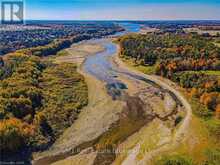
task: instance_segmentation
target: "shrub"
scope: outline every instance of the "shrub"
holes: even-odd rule
[[[218,106],[217,105],[220,101],[220,94],[217,92],[214,92],[210,93],[204,93],[200,98],[200,102],[207,106],[209,109],[214,110],[216,110],[214,109]]]
[[[200,103],[199,102],[197,99],[193,98],[189,100],[191,104],[193,112],[195,115],[204,119],[208,119],[212,117],[213,116],[213,112],[212,112],[204,105],[203,105]]]
[[[207,158],[206,163],[205,161],[204,165],[219,165],[220,163],[220,149],[207,149],[205,152],[205,154]]]
[[[155,165],[194,165],[193,161],[189,158],[181,155],[174,155],[172,156],[165,156],[158,160],[157,160]]]
[[[33,110],[31,105],[32,105],[31,101],[27,98],[26,98],[23,96],[22,96],[18,98],[13,98],[7,99],[5,107],[5,110],[12,113],[15,116],[13,117],[22,118],[26,116],[26,115],[34,113],[33,112]]]
[[[216,119],[212,119],[207,121],[206,120],[207,127],[211,134],[217,136],[215,137],[220,138],[220,120]]]
[[[215,114],[216,118],[219,119],[220,119],[220,105],[219,103],[216,107]]]

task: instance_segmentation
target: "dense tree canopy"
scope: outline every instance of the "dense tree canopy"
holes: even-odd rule
[[[190,91],[191,96],[198,98],[202,104],[206,105],[210,110],[215,111],[217,115],[220,108],[216,107],[220,104],[220,76],[217,74],[220,70],[220,48],[216,46],[211,38],[207,38],[202,36],[189,34],[171,34],[167,33],[158,35],[154,34],[150,34],[144,35],[134,34],[121,37],[119,40],[121,50],[120,53],[121,57],[126,58],[133,59],[134,62],[139,65],[150,66],[154,66],[156,74],[166,77],[178,83],[183,87]]]
[[[60,134],[63,130],[71,125],[77,117],[78,114],[81,108],[87,104],[87,87],[82,76],[76,72],[76,66],[69,64],[55,64],[46,61],[42,61],[39,57],[32,55],[31,56],[20,53],[15,53],[7,56],[5,60],[1,59],[3,65],[0,68],[1,72],[0,79],[0,132],[1,150],[6,151],[16,151],[20,148],[26,146],[30,147],[33,149],[43,149],[53,142]]]

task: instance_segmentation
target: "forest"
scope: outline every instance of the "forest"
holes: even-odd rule
[[[64,130],[72,125],[77,118],[82,108],[88,104],[88,91],[86,83],[83,76],[78,73],[76,65],[67,63],[57,64],[53,63],[47,56],[52,55],[56,55],[59,51],[69,47],[73,43],[92,38],[98,38],[124,29],[111,23],[92,23],[58,24],[48,23],[35,26],[45,27],[45,29],[35,29],[20,31],[1,31],[0,36],[0,42],[3,43],[0,47],[0,54],[8,53],[0,58],[0,127],[1,157],[5,160],[10,159],[9,157],[15,156],[15,161],[20,153],[20,157],[30,159],[29,153],[43,151],[49,148],[64,131]]]
[[[217,147],[219,143],[220,133],[220,55],[219,38],[215,37],[206,37],[202,35],[194,34],[182,34],[168,33],[156,34],[152,33],[150,34],[131,34],[119,38],[117,42],[120,46],[120,58],[128,64],[135,67],[146,74],[151,74],[164,77],[171,80],[179,85],[181,91],[188,100],[191,105],[193,113],[199,120],[202,124],[203,129],[207,130],[209,138],[216,143]],[[156,162],[156,164],[166,165],[177,164],[192,165],[196,164],[192,158],[181,154],[170,156],[166,156]],[[220,161],[219,157],[220,153],[220,149],[213,147],[211,147],[203,152],[206,154],[206,158],[202,164],[207,165],[217,165]]]
[[[137,65],[152,68],[154,73],[172,80],[172,81],[176,82],[188,92],[191,97],[199,101],[205,108],[199,108],[195,113],[202,117],[209,117],[211,116],[220,119],[220,48],[214,42],[213,38],[205,37],[194,34],[170,34],[160,34],[162,35],[149,34],[145,35],[133,34],[121,37],[119,40],[120,46],[120,56],[126,59],[130,59]],[[220,135],[220,132],[217,133]],[[220,131],[220,125],[219,128]]]
[[[17,153],[21,148],[24,152],[25,147],[30,151],[40,151],[49,147],[64,130],[64,129],[68,127],[74,122],[83,106],[87,105],[88,100],[87,91],[87,86],[82,76],[76,72],[76,66],[72,64],[55,64],[49,61],[33,55],[27,55],[23,53],[15,52],[0,59],[0,120],[1,118],[0,127],[0,136],[2,157],[8,153]]]

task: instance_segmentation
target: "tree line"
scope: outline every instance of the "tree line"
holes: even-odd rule
[[[211,71],[216,72],[220,71],[220,48],[213,43],[213,39],[197,35],[189,34],[162,34],[158,35],[154,34],[141,35],[137,34],[133,34],[122,37],[119,39],[120,47],[120,55],[121,57],[133,59],[134,63],[138,65],[149,66],[154,66],[155,70],[155,74],[168,78],[178,83],[183,87],[187,89],[192,96],[196,98],[210,110],[218,118],[220,118],[219,112],[220,102],[220,76],[207,74]]]

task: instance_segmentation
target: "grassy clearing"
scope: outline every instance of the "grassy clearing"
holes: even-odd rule
[[[137,120],[129,118],[126,118],[122,119],[111,128],[110,130],[103,134],[96,146],[98,150],[108,148],[108,146],[112,146],[115,147],[122,142],[129,136],[138,130],[144,123],[144,121],[140,119],[141,120]]]
[[[212,112],[205,106],[200,103],[199,104],[199,100],[194,98],[190,98],[192,99],[188,99],[189,102],[192,108],[193,112],[193,114],[202,119],[208,120],[206,119],[211,119],[213,115],[213,112]]]
[[[181,91],[185,96],[190,104],[192,108],[193,114],[191,124],[191,126],[189,130],[187,138],[184,141],[175,151],[171,152],[171,156],[173,154],[187,155],[190,159],[191,157],[193,161],[196,165],[198,164],[200,165],[207,161],[208,162],[210,162],[210,158],[208,158],[206,150],[215,150],[215,149],[220,147],[220,143],[218,139],[219,139],[220,135],[219,131],[220,129],[220,124],[219,120],[214,119],[213,116],[213,112],[207,109],[207,107],[201,104],[197,99],[189,97],[186,91],[183,88],[183,91]],[[214,164],[212,165],[216,165],[218,164]]]
[[[193,73],[197,74],[195,73],[201,73],[206,75],[215,76],[220,76],[220,71],[215,70],[217,71],[211,70],[208,70],[204,71],[186,71],[184,72],[195,74]]]
[[[215,42],[214,44],[219,47],[220,47],[220,43]]]
[[[160,164],[163,165],[167,165],[167,162],[169,162],[174,159],[173,158],[177,156],[184,157],[188,160],[195,165],[208,165],[211,161],[215,161],[215,159],[220,159],[218,158],[212,158],[212,157],[208,155],[212,153],[210,152],[215,150],[220,147],[220,145],[218,141],[218,139],[211,134],[209,128],[207,127],[207,123],[211,122],[213,120],[209,120],[205,121],[200,118],[193,116],[193,120],[192,120],[190,129],[188,130],[188,134],[186,138],[181,145],[180,145],[174,150],[157,157],[155,159],[153,164],[156,165]],[[217,164],[211,164],[213,165],[217,165],[220,163],[215,163]],[[205,164],[205,162],[209,162],[209,163]],[[186,165],[184,164],[179,164],[182,165]],[[173,165],[172,163],[169,165]]]
[[[121,58],[123,62],[124,62],[129,66],[146,74],[149,74],[150,75],[155,73],[155,66],[149,66],[143,65],[135,64],[134,60],[129,58]]]
[[[170,156],[164,156],[156,161],[156,164],[159,165],[194,165],[193,160],[190,158],[186,156],[178,155],[174,155]]]
[[[69,55],[68,51],[64,50],[60,50],[62,51],[57,52],[56,56],[65,56]]]
[[[210,111],[204,106],[199,103],[198,100],[192,99],[190,99],[187,95],[185,91],[181,91],[186,95],[186,97],[191,105],[194,114],[192,118],[191,125],[188,131],[188,134],[186,138],[180,146],[173,151],[172,152],[171,150],[169,154],[163,154],[161,160],[159,157],[154,160],[154,164],[157,165],[159,161],[162,165],[166,165],[168,161],[169,162],[172,161],[175,157],[176,155],[182,157],[182,156],[186,158],[191,161],[194,165],[207,165],[211,164],[212,161],[216,162],[215,163],[211,165],[218,165],[219,163],[219,158],[214,156],[219,154],[219,150],[217,153],[216,149],[220,147],[219,137],[220,123],[219,121],[212,118],[212,114],[210,114]],[[157,160],[160,159],[160,161]],[[217,160],[218,163],[216,163]]]
[[[209,75],[220,76],[220,71],[200,71],[203,73]]]
[[[214,144],[220,146],[220,142],[218,140],[220,137],[220,120],[216,119],[211,116],[213,116],[213,112],[209,111],[204,105],[200,104],[198,100],[192,99],[189,101],[192,107],[193,112],[197,117],[200,121],[200,122],[206,133],[207,138],[211,139],[210,144],[214,142]]]

